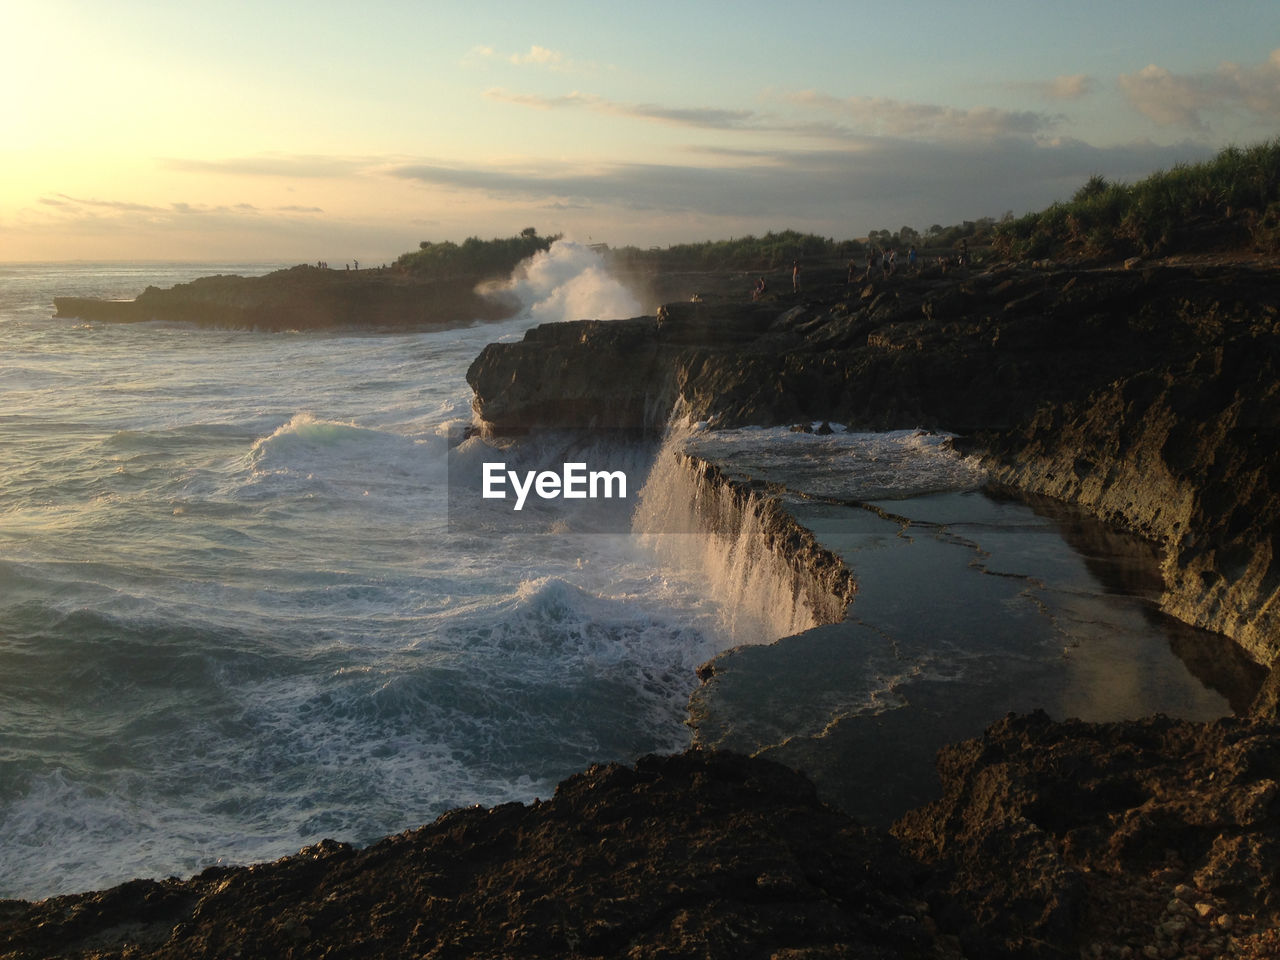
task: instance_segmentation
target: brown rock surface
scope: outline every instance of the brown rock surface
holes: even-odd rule
[[[357,850],[328,840],[281,861],[252,867],[210,869],[190,880],[136,881],[99,893],[59,897],[38,903],[0,902],[0,958],[428,957],[435,958],[523,957],[737,958],[905,958],[954,956],[946,940],[937,936],[922,898],[925,873],[899,854],[892,838],[863,829],[818,801],[806,779],[768,761],[694,751],[670,758],[644,758],[634,767],[598,766],[563,782],[550,802],[455,810],[427,826]]]
[[[940,870],[941,886],[933,903],[939,924],[958,931],[970,956],[1076,957],[1096,943],[1107,947],[1101,956],[1116,956],[1124,946],[1139,957],[1146,946],[1179,946],[1170,956],[1269,956],[1280,909],[1280,723],[1230,719],[1204,724],[1161,717],[1118,723],[1053,722],[1039,714],[1009,717],[991,726],[982,737],[943,749],[939,758],[943,798],[903,817],[893,829],[908,851]]]

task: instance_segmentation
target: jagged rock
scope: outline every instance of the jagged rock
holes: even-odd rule
[[[451,811],[429,825],[358,850],[328,841],[269,865],[210,869],[190,880],[136,881],[99,893],[0,904],[0,956],[105,958],[382,957],[476,958],[650,957],[744,960],[782,956],[902,959],[948,956],[921,899],[927,874],[897,852],[897,844],[821,804],[805,778],[769,761],[695,751],[678,756],[642,758],[634,767],[596,766],[563,782],[550,801]]]
[[[1185,931],[1188,915],[1180,907],[1170,916],[1171,902],[1217,897],[1235,913],[1257,916],[1260,930],[1274,926],[1280,909],[1280,785],[1280,724],[1270,721],[1225,720],[1202,724],[1160,717],[1117,723],[1052,722],[1044,713],[1009,717],[991,726],[981,737],[943,749],[938,758],[943,798],[906,815],[892,828],[909,852],[941,871],[934,912],[944,929],[955,929],[973,956],[1074,957],[1089,942],[1126,943],[1140,952],[1143,938],[1166,923]],[[1220,908],[1190,913],[1208,924]]]

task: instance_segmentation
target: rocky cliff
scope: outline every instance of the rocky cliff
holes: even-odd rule
[[[383,329],[465,325],[477,320],[495,320],[515,313],[516,304],[476,293],[477,276],[448,280],[422,280],[407,274],[381,270],[337,271],[303,265],[258,277],[226,275],[205,277],[167,289],[150,286],[132,302],[73,297],[55,297],[56,317],[71,317],[100,322],[133,322],[159,320],[223,327],[268,330],[298,330],[340,327]]]
[[[928,873],[900,854],[890,837],[867,830],[820,803],[804,778],[768,761],[693,752],[678,757],[642,759],[635,767],[595,767],[562,783],[548,802],[451,811],[430,825],[358,850],[327,840],[294,857],[250,868],[213,868],[188,881],[135,881],[102,893],[60,897],[39,903],[0,902],[0,957],[166,958],[287,957],[561,958],[576,957],[686,958],[857,957],[886,960],[947,956],[923,899]]]
[[[1115,269],[996,268],[982,273],[893,278],[852,286],[827,280],[802,297],[750,305],[723,301],[666,305],[653,317],[614,322],[587,321],[536,328],[521,343],[489,345],[468,371],[476,414],[489,431],[516,432],[543,425],[656,428],[678,400],[691,416],[724,425],[773,424],[827,418],[862,428],[930,427],[960,433],[1003,484],[1076,502],[1165,548],[1166,610],[1194,624],[1226,633],[1266,664],[1280,651],[1277,617],[1280,565],[1276,528],[1280,463],[1272,454],[1280,437],[1280,411],[1274,402],[1279,344],[1280,275],[1270,270],[1203,263]]]
[[[899,820],[890,835],[863,827],[819,801],[805,778],[769,761],[701,751],[590,769],[563,782],[549,801],[451,811],[429,825],[359,849],[326,840],[280,861],[248,867],[213,867],[188,880],[136,880],[105,891],[57,897],[37,903],[0,900],[0,957],[20,960],[55,957],[103,960],[247,957],[612,958],[679,960],[985,958],[1264,958],[1278,955],[1280,727],[1273,721],[1180,722],[1164,718],[1113,724],[1054,723],[1041,714],[1008,718],[940,755],[943,798]]]

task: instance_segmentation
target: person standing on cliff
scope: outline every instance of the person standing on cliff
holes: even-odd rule
[[[792,270],[793,292],[798,294],[800,291],[799,280],[800,266],[797,260],[793,260]]]

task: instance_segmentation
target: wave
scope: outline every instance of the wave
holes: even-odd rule
[[[774,499],[733,483],[718,467],[685,453],[698,428],[677,415],[640,495],[633,526],[664,565],[696,573],[720,607],[725,628],[737,643],[767,643],[842,618],[854,587],[840,561],[815,546],[811,534],[782,511]]]
[[[609,319],[638,316],[642,310],[638,300],[618,281],[610,275],[601,257],[589,247],[573,241],[558,240],[547,250],[537,254],[520,264],[507,281],[482,287],[482,292],[498,296],[514,297],[523,307],[523,312],[539,323],[587,319]]]
[[[308,412],[298,413],[268,435],[254,441],[240,463],[247,474],[240,476],[238,494],[259,496],[305,492],[327,492],[343,498],[361,498],[375,486],[391,498],[422,495],[423,489],[443,485],[442,443],[433,435],[421,440],[403,434],[360,426],[352,422],[319,418]]]

